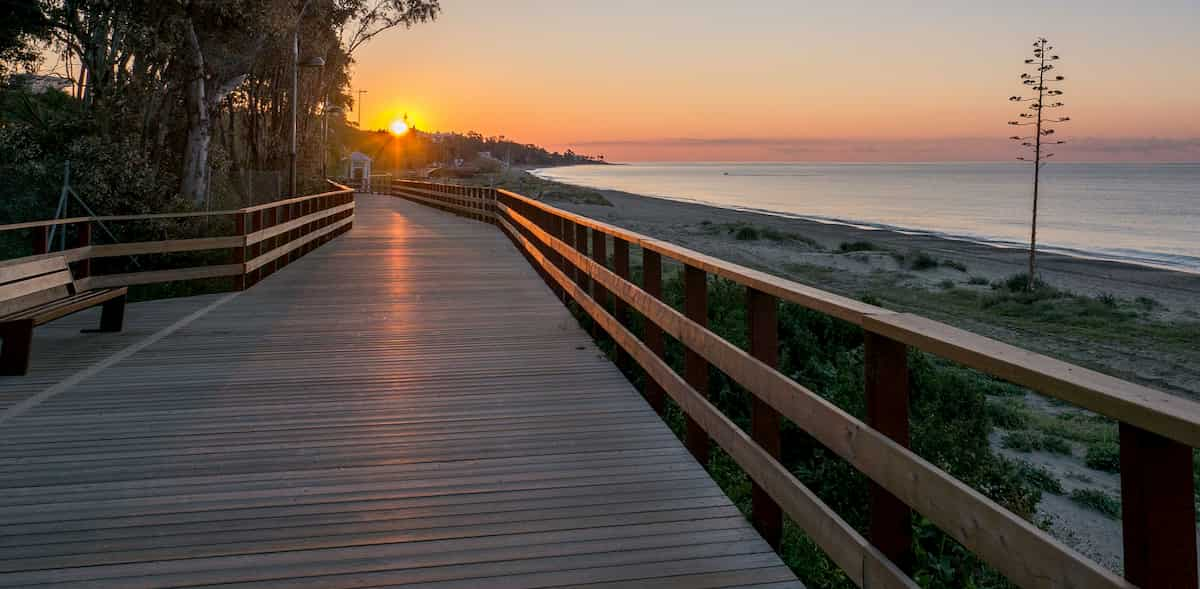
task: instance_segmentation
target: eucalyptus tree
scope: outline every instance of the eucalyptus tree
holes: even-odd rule
[[[1020,79],[1028,94],[1010,96],[1009,101],[1029,104],[1025,112],[1019,114],[1019,120],[1009,121],[1009,125],[1020,127],[1032,127],[1032,135],[1016,135],[1009,137],[1031,153],[1016,159],[1033,163],[1033,200],[1027,289],[1032,291],[1036,284],[1036,249],[1039,188],[1041,167],[1055,154],[1045,150],[1048,146],[1064,144],[1064,140],[1050,139],[1055,133],[1054,125],[1070,121],[1069,117],[1063,116],[1052,117],[1046,112],[1059,109],[1066,105],[1057,98],[1064,94],[1059,85],[1066,79],[1061,75],[1053,74],[1058,55],[1051,53],[1054,48],[1048,44],[1048,39],[1039,37],[1033,44],[1032,57],[1025,59],[1025,64],[1033,67],[1033,71],[1021,73]]]
[[[386,31],[435,19],[440,11],[439,0],[0,0],[39,7],[50,34],[44,41],[67,58],[83,116],[100,136],[126,142],[131,136],[158,169],[176,178],[179,194],[192,203],[204,203],[209,190],[214,136],[220,136],[225,154],[243,154],[233,165],[278,166],[285,141],[282,132],[293,105],[306,115],[301,126],[316,115],[317,105],[349,102],[347,92],[354,51]],[[321,57],[326,65],[316,82],[304,85],[296,96],[287,80],[292,75],[292,39],[297,30],[304,44],[299,48],[308,57]],[[228,128],[213,124],[227,114]],[[23,37],[17,49],[32,49]]]

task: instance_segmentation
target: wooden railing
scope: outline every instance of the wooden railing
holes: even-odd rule
[[[0,266],[62,255],[71,265],[80,288],[99,288],[218,278],[232,278],[234,289],[243,289],[351,228],[354,220],[354,190],[334,183],[335,190],[325,193],[303,196],[240,209],[209,212],[83,217],[5,225],[0,226],[0,232],[28,231],[33,255],[0,262]],[[205,237],[101,244],[92,242],[98,226],[107,227],[123,223],[193,220],[200,222],[224,221],[231,234]],[[93,274],[93,261],[106,258],[152,256],[176,253],[212,252],[227,249],[223,262],[177,268],[146,270],[106,274]],[[65,248],[53,251],[49,237],[53,227],[70,237]]]
[[[715,258],[569,212],[508,191],[397,181],[392,194],[501,226],[563,301],[574,300],[624,352],[619,361],[633,360],[647,373],[645,397],[661,414],[665,391],[687,415],[686,446],[705,464],[711,438],[735,460],[753,481],[753,522],[767,540],[778,548],[785,513],[860,587],[916,587],[908,574],[912,509],[921,514],[1013,582],[1024,587],[1197,587],[1196,530],[1191,449],[1200,445],[1200,404],[1069,364],[911,314],[889,311]],[[1125,579],[1114,574],[915,454],[910,448],[907,351],[911,346],[1119,420]],[[866,421],[858,419],[776,370],[778,362],[778,302],[787,301],[859,325],[864,331]],[[786,417],[871,480],[869,533],[865,538],[793,476],[780,462],[780,417]],[[745,286],[750,348],[744,351],[706,328],[707,276],[712,274]],[[751,393],[752,431],[744,432],[705,397],[710,362]],[[663,256],[684,266],[684,312],[663,303]],[[677,339],[686,349],[684,375],[678,375],[664,360],[663,333]],[[630,281],[630,248],[641,248],[644,279],[640,286]],[[640,336],[629,331],[631,310],[645,318]]]

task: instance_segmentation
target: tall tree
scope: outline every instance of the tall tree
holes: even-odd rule
[[[1052,125],[1069,121],[1069,117],[1048,117],[1046,111],[1062,108],[1065,104],[1056,99],[1064,93],[1056,86],[1065,80],[1064,76],[1051,74],[1055,67],[1052,62],[1060,60],[1058,55],[1050,53],[1053,49],[1045,38],[1039,38],[1033,44],[1032,57],[1025,60],[1025,64],[1034,66],[1034,71],[1022,73],[1020,79],[1029,92],[1028,96],[1013,95],[1008,99],[1013,102],[1030,102],[1027,111],[1019,114],[1020,120],[1009,121],[1009,125],[1021,127],[1033,126],[1033,135],[1015,135],[1009,138],[1020,142],[1021,146],[1031,151],[1031,156],[1020,156],[1018,160],[1031,162],[1033,166],[1033,200],[1027,289],[1031,291],[1036,287],[1036,259],[1037,225],[1040,171],[1046,161],[1055,154],[1044,150],[1045,146],[1062,144],[1066,141],[1047,139],[1056,132]]]
[[[219,105],[250,76],[255,59],[269,38],[286,36],[288,21],[283,3],[254,0],[191,0],[181,7],[179,19],[183,37],[181,50],[185,108],[187,115],[187,132],[182,156],[181,195],[195,204],[203,204],[207,198],[210,182],[209,156],[213,130],[212,119]]]
[[[0,14],[4,15],[4,21],[0,26],[0,76],[4,75],[13,66],[25,65],[34,61],[37,54],[32,49],[30,42],[31,38],[43,33],[48,24],[39,4],[28,0],[0,0]]]

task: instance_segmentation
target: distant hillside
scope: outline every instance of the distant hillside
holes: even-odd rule
[[[550,151],[537,145],[520,143],[501,136],[486,137],[476,132],[460,133],[429,133],[415,129],[398,138],[385,131],[360,131],[351,127],[345,127],[341,138],[346,150],[362,152],[376,159],[376,169],[423,168],[439,164],[450,166],[456,161],[471,162],[482,158],[490,158],[515,166],[550,166],[580,164],[604,164],[603,156],[578,154],[571,150],[564,152]]]

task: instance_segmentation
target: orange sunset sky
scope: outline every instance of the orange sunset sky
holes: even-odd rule
[[[1006,98],[1022,91],[1018,78],[1034,37],[1045,34],[1056,47],[1071,123],[1060,131],[1071,143],[1059,149],[1062,159],[1088,161],[1200,161],[1200,3],[1194,0],[993,2],[936,1],[904,2],[753,0],[738,2],[699,0],[442,0],[443,11],[437,22],[388,33],[359,51],[354,71],[355,89],[366,89],[363,126],[380,129],[405,112],[422,131],[476,131],[563,150],[606,155],[609,160],[913,161],[1010,159],[1016,154],[1006,122],[1020,112]]]

